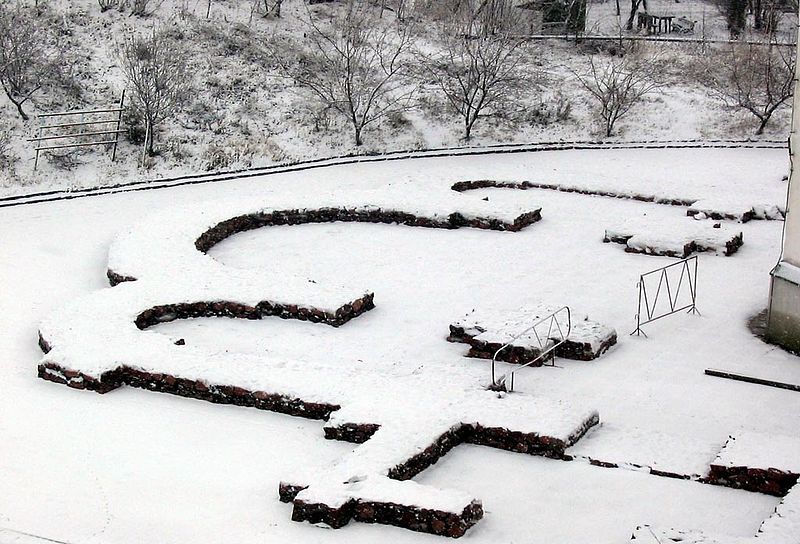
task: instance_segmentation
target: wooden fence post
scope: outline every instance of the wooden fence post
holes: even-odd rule
[[[123,89],[119,104],[119,109],[117,121],[116,125],[115,140],[113,146],[112,155],[111,159],[113,163],[115,160],[119,137],[124,107],[125,90]]]

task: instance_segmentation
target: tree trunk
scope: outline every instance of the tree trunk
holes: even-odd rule
[[[606,131],[606,137],[610,137],[612,135],[614,126],[617,119],[612,111],[609,111],[604,118]]]
[[[475,119],[470,119],[468,114],[465,120],[465,135],[464,140],[468,142],[471,138],[471,133],[473,126],[475,122]]]
[[[633,29],[633,22],[639,7],[641,0],[631,0],[631,10],[627,21],[624,29],[629,30],[629,31]]]
[[[758,118],[760,119],[760,123],[758,128],[755,134],[758,135],[762,135],[765,128],[769,120],[770,116],[768,114],[767,116]]]
[[[362,138],[361,137],[362,127],[358,127],[357,124],[354,128],[355,144],[358,148],[359,147],[363,144]]]
[[[747,0],[730,0],[727,6],[726,17],[727,23],[731,38],[735,40],[739,39],[746,26],[746,22]]]
[[[753,28],[756,30],[761,30],[763,26],[763,12],[761,4],[761,0],[752,0],[750,5],[750,9],[753,14],[754,18]]]
[[[151,157],[155,156],[154,147],[154,123],[151,121],[147,121],[147,131],[145,142],[145,147],[147,155]]]
[[[29,120],[29,116],[27,115],[23,109],[24,100],[18,102],[9,96],[10,101],[14,104],[17,109],[19,114],[23,121],[27,121]]]

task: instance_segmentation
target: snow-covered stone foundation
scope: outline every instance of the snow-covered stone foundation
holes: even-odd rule
[[[463,441],[559,459],[600,418],[595,410],[544,397],[495,395],[476,384],[474,388],[448,388],[427,376],[373,372],[344,372],[337,368],[259,357],[215,354],[149,329],[160,323],[195,317],[258,319],[274,316],[340,326],[374,307],[374,294],[366,288],[323,285],[305,278],[287,277],[279,270],[244,270],[227,268],[204,253],[216,243],[238,232],[263,226],[335,221],[376,222],[435,228],[469,227],[514,232],[540,219],[540,210],[495,210],[482,201],[452,206],[431,196],[423,208],[345,203],[336,206],[325,199],[311,207],[297,207],[288,202],[274,202],[271,208],[259,208],[245,202],[214,202],[204,206],[172,209],[141,222],[115,240],[109,253],[108,278],[115,287],[91,293],[60,308],[41,323],[38,342],[45,354],[37,367],[40,378],[72,387],[105,393],[124,385],[220,403],[238,405],[327,421],[325,437],[358,443],[354,451],[334,465],[289,481],[280,488],[281,499],[294,501],[293,519],[340,526],[351,520],[389,524],[441,535],[460,536],[484,514],[479,500],[462,492],[432,488],[409,480]]]
[[[497,355],[497,360],[519,364],[525,364],[537,358],[560,339],[552,335],[546,338],[548,332],[555,334],[557,329],[548,331],[548,323],[512,341],[515,336],[530,327],[535,323],[556,311],[557,307],[542,306],[533,308],[522,308],[510,311],[498,310],[481,310],[472,312],[450,325],[448,341],[468,344],[470,349],[466,356],[485,359],[492,359],[496,352],[511,340],[512,344]],[[585,316],[573,312],[571,329],[564,342],[554,350],[555,356],[576,360],[589,361],[599,357],[618,341],[616,331],[612,328],[590,320]],[[540,367],[545,360],[536,363]],[[565,321],[562,326],[566,327]]]
[[[650,225],[640,222],[632,221],[605,229],[603,242],[626,245],[625,252],[684,258],[696,252],[711,252],[718,255],[731,256],[743,245],[743,234],[728,227],[706,221],[690,221],[685,220],[669,225]]]
[[[800,476],[800,438],[783,436],[768,436],[758,433],[744,433],[730,437],[716,458],[711,464],[709,473],[705,479],[709,483],[779,496],[784,496],[797,483]]]
[[[480,180],[468,180],[458,182],[452,185],[451,189],[458,192],[487,188],[502,188],[523,190],[534,189],[542,189],[581,194],[633,200],[679,206],[689,206],[695,201],[690,199],[673,198],[643,193],[619,191],[611,191],[593,188],[589,186],[526,181]]]
[[[759,204],[751,206],[744,206],[734,202],[730,202],[720,199],[705,199],[693,203],[686,212],[688,216],[700,218],[708,218],[716,220],[731,220],[744,223],[754,219],[777,220],[782,220],[786,212],[776,205],[772,204]]]
[[[534,189],[551,190],[612,198],[628,199],[667,205],[688,207],[687,215],[693,217],[738,221],[744,223],[753,219],[774,220],[783,220],[786,211],[782,206],[767,203],[743,204],[740,199],[710,198],[699,200],[671,197],[657,194],[620,190],[604,190],[588,185],[524,181],[496,180],[483,179],[485,180],[469,180],[457,182],[451,186],[452,190],[459,192],[489,188],[497,188],[523,190]]]
[[[498,426],[490,422],[495,418],[504,418],[510,414],[490,413],[496,410],[515,412],[516,399],[506,399],[489,394],[484,397],[486,425],[476,422],[460,422],[448,426],[448,420],[434,415],[415,432],[409,427],[398,428],[394,422],[379,427],[373,424],[334,424],[336,429],[347,427],[350,432],[344,435],[325,432],[327,438],[341,438],[364,443],[342,464],[317,475],[308,475],[281,482],[278,495],[282,501],[293,503],[292,519],[340,527],[352,520],[395,525],[418,531],[458,538],[484,515],[480,501],[461,492],[435,489],[418,484],[411,479],[434,464],[455,447],[463,443],[483,445],[515,452],[566,460],[571,458],[564,452],[600,421],[596,413],[586,413],[571,421],[572,428],[563,427],[555,434],[521,430],[524,426]],[[552,408],[540,403],[529,404],[530,409],[548,411]],[[446,429],[437,436],[433,435],[436,428]],[[525,404],[532,403],[532,399],[525,399]],[[362,429],[361,433],[352,433],[356,429]],[[369,433],[370,439],[362,440]]]

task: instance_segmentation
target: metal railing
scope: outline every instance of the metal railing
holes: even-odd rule
[[[568,306],[563,306],[550,314],[538,320],[534,324],[517,334],[493,354],[491,369],[492,384],[489,388],[496,391],[505,391],[512,392],[514,387],[514,376],[517,371],[537,363],[550,357],[554,358],[556,349],[565,343],[571,331],[571,312]],[[496,364],[498,355],[503,351],[511,347],[514,342],[523,336],[528,335],[531,331],[540,351],[539,355],[526,363],[515,368],[506,373],[496,380]],[[544,331],[545,326],[547,330],[546,334],[539,334]],[[566,324],[561,320],[566,319]]]
[[[108,145],[112,145],[112,162],[115,158],[120,134],[125,132],[121,128],[125,94],[123,90],[118,106],[114,108],[91,110],[81,110],[41,114],[36,117],[40,119],[59,118],[78,115],[83,116],[94,116],[108,114],[117,114],[112,118],[91,119],[67,123],[43,124],[38,127],[37,137],[27,140],[36,144],[34,170],[37,170],[40,153],[49,150]],[[74,129],[78,127],[91,127],[99,125],[112,125],[116,127],[108,130],[99,129],[86,132],[75,131],[44,135],[45,131],[68,129]],[[98,141],[63,143],[52,145],[42,145],[42,142],[54,142],[60,140],[76,140],[86,137],[94,137],[96,136],[105,137]]]
[[[636,317],[637,324],[636,328],[631,334],[647,336],[641,328],[642,326],[662,318],[687,309],[687,313],[700,314],[696,307],[697,289],[697,275],[698,261],[696,255],[641,275],[637,284],[638,292],[638,307]],[[658,283],[655,295],[651,297],[647,289],[647,278],[659,275]],[[658,301],[663,300],[662,293],[666,292],[669,307],[659,314],[658,307]],[[676,284],[670,282],[670,271],[677,269],[681,270]],[[689,298],[685,303],[680,302],[682,290],[686,286],[688,286]]]

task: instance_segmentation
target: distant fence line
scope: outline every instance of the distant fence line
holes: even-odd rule
[[[701,44],[718,44],[764,46],[775,46],[796,47],[796,42],[757,41],[755,40],[733,40],[698,38],[651,36],[627,35],[619,35],[615,36],[609,35],[577,34],[533,34],[529,35],[516,35],[511,37],[519,40],[534,41],[559,40],[566,41],[612,41],[616,42],[625,41],[659,42],[666,43]]]

